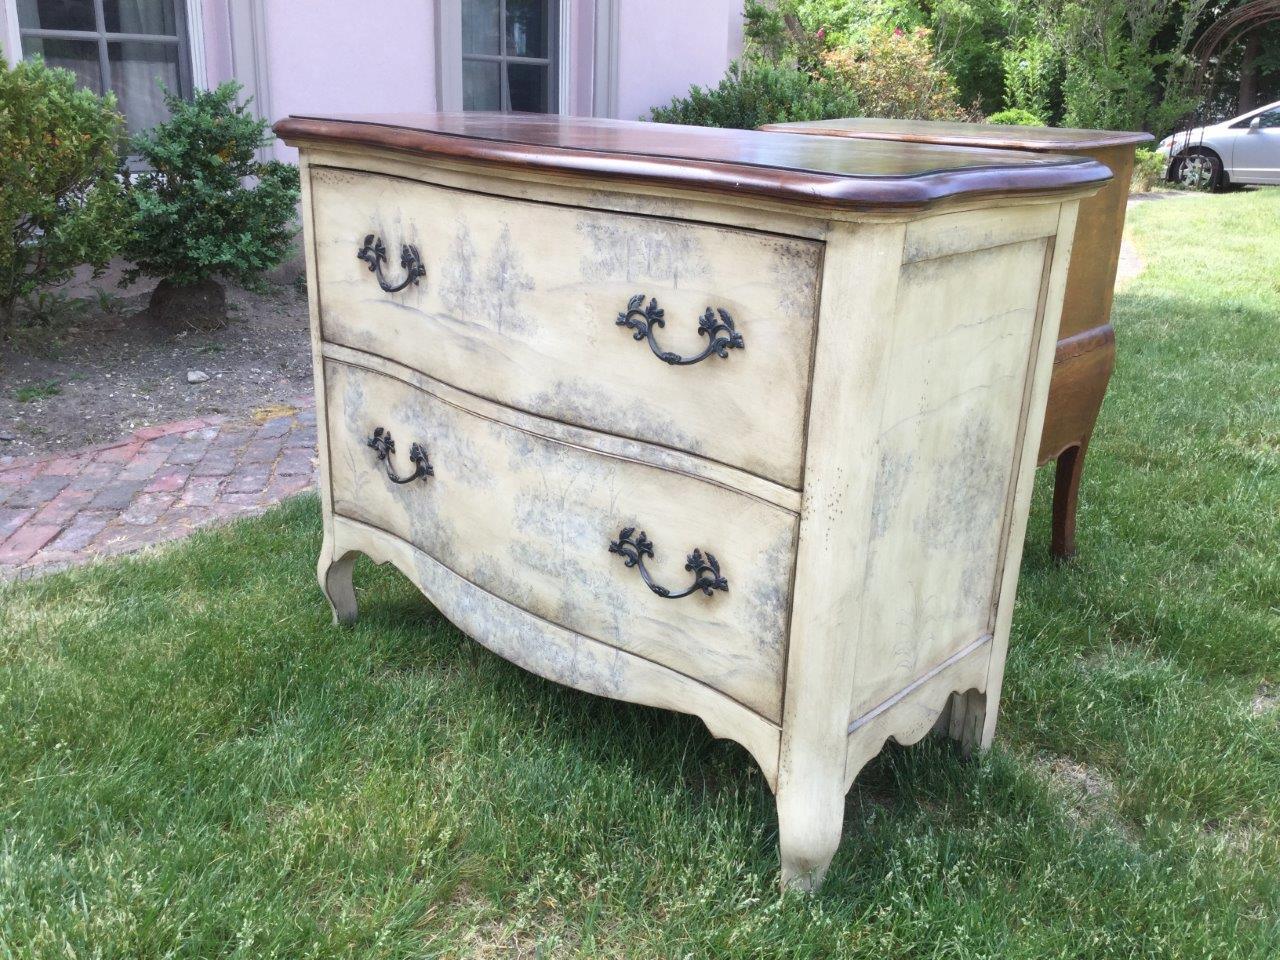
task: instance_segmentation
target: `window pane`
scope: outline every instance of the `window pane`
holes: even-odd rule
[[[509,63],[507,67],[511,110],[527,112],[550,112],[548,76],[549,68],[541,65]]]
[[[500,54],[500,0],[463,0],[462,9],[462,53],[472,53],[494,55]]]
[[[125,116],[130,134],[145,130],[168,117],[163,100],[163,91],[166,87],[172,93],[179,93],[178,45],[135,41],[109,42],[108,49],[111,83],[119,101],[119,108]]]
[[[500,62],[463,60],[463,110],[501,110],[500,83]]]
[[[1266,112],[1260,116],[1260,126],[1264,128],[1273,128],[1280,127],[1280,110]]]
[[[544,58],[548,56],[548,22],[549,0],[507,0],[506,25],[507,42],[506,55],[511,56]]]
[[[36,29],[96,30],[93,4],[92,0],[18,0],[18,19],[20,28]]]
[[[104,0],[103,6],[105,26],[107,32],[153,34],[171,36],[177,36],[177,27],[174,0]]]
[[[102,93],[98,49],[97,43],[93,41],[44,38],[24,36],[22,42],[24,57],[40,54],[48,66],[68,69],[75,73],[78,84],[97,93]]]

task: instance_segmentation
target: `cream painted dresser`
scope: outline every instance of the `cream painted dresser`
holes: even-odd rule
[[[495,653],[549,679],[595,694],[692,713],[751,752],[776,794],[783,881],[810,889],[821,881],[840,839],[845,794],[859,770],[889,739],[911,744],[937,726],[969,747],[987,745],[993,733],[1031,486],[1078,202],[1110,177],[1093,161],[1053,156],[529,115],[445,114],[281,120],[276,133],[300,149],[318,408],[325,536],[318,577],[339,621],[356,617],[351,565],[358,552],[398,567],[448,619]]]

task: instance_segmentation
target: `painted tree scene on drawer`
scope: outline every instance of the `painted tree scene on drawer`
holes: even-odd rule
[[[1,953],[18,957],[1000,957],[1274,957],[1280,954],[1280,456],[1280,288],[1280,1],[924,0],[394,0],[368,8],[278,0],[0,0],[0,667]]]

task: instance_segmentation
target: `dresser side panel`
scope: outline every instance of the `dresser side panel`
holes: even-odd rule
[[[867,564],[867,597],[861,611],[862,635],[853,676],[850,724],[992,629],[992,615],[1010,519],[1009,509],[1026,415],[1024,398],[1039,334],[1041,296],[1053,239],[1043,237],[905,264],[893,324],[892,387],[883,407],[876,457],[872,464],[875,486]]]
[[[1025,394],[1025,424],[1016,467],[1008,536],[1005,546],[993,619],[992,648],[986,686],[987,701],[981,739],[982,748],[990,746],[995,733],[1027,523],[1037,464],[1037,451],[1046,413],[1056,342],[1060,334],[1064,297],[1073,250],[1080,202],[1063,203],[1058,233],[1045,285],[1042,326],[1031,381]]]

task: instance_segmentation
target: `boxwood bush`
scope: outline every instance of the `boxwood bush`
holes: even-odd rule
[[[247,287],[260,287],[262,273],[280,264],[289,254],[299,193],[298,170],[280,161],[259,162],[257,151],[271,141],[267,122],[252,115],[245,104],[237,102],[240,86],[232,81],[210,91],[199,91],[189,100],[166,94],[170,119],[135,137],[132,147],[150,169],[136,175],[129,190],[130,218],[126,254],[133,264],[129,280],[146,273],[179,288],[219,278],[231,280]]]
[[[1026,110],[1018,108],[1010,108],[990,115],[987,119],[989,123],[1001,125],[1030,126],[1046,126],[1041,118]]]
[[[651,119],[658,122],[716,127],[751,129],[767,123],[822,119],[859,115],[858,102],[846,86],[829,78],[816,77],[795,67],[763,61],[733,62],[722,81],[714,88],[693,87],[687,96],[673,99],[669,105],[651,110]]]

